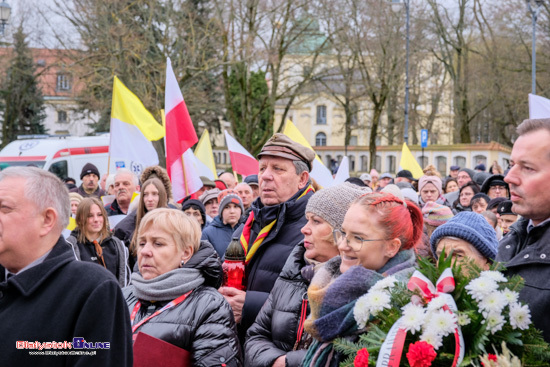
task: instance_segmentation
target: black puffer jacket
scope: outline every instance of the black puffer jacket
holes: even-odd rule
[[[130,213],[116,225],[113,231],[114,236],[121,240],[128,248],[130,244],[136,227],[136,222],[137,210]]]
[[[286,366],[299,366],[307,350],[292,351],[296,340],[303,299],[307,299],[307,290],[309,283],[301,276],[301,270],[306,264],[304,258],[305,249],[302,243],[295,247],[289,257],[266,302],[260,311],[254,323],[248,330],[245,348],[245,366],[271,366],[278,357],[286,354]],[[309,307],[306,313],[309,314]]]
[[[151,319],[136,330],[150,335],[187,350],[193,354],[193,366],[242,366],[242,357],[234,320],[231,308],[224,298],[217,290],[223,279],[223,273],[220,260],[211,244],[203,240],[199,249],[184,266],[201,270],[205,282],[191,293],[185,301]],[[134,320],[134,325],[171,301],[171,299],[164,302],[151,303],[141,299],[142,305]],[[123,290],[125,298],[131,312],[137,302],[132,285]]]

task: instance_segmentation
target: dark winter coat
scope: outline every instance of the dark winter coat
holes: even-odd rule
[[[281,204],[273,206],[264,206],[258,197],[252,205],[255,218],[251,230],[250,245],[253,243],[261,229],[276,219],[278,220],[254,255],[250,260],[246,267],[247,282],[246,297],[242,313],[242,317],[239,327],[242,342],[247,330],[255,320],[258,313],[268,297],[288,257],[296,245],[303,241],[303,235],[300,230],[306,223],[305,212],[306,204],[314,192],[310,192],[303,197],[297,200],[307,188],[304,188],[298,192],[289,200]],[[233,238],[240,238],[244,225],[234,232]]]
[[[207,241],[201,241],[201,247],[184,266],[199,269],[205,279],[204,283],[193,291],[183,302],[171,309],[158,315],[142,325],[137,330],[170,343],[193,353],[193,366],[242,366],[242,358],[233,315],[231,308],[225,299],[217,290],[223,280],[223,273],[220,260],[213,247]],[[141,300],[142,305],[134,320],[134,325],[171,301],[170,299],[163,302],[157,302],[153,303]],[[137,302],[132,285],[124,289],[124,294],[130,311]]]
[[[130,213],[116,225],[113,231],[114,236],[121,240],[128,248],[130,244],[136,227],[136,222],[137,210]]]
[[[301,276],[301,270],[306,264],[304,258],[305,249],[302,243],[296,246],[290,255],[266,302],[260,311],[254,323],[248,330],[245,348],[245,366],[263,366],[270,367],[279,356],[286,355],[286,366],[299,366],[307,350],[299,350],[293,351],[297,337],[297,333],[302,307],[302,301],[307,298],[307,290],[309,283]],[[309,315],[309,307],[306,314]]]
[[[4,267],[0,266],[0,366],[114,366],[132,366],[132,342],[129,315],[121,290],[113,276],[102,267],[86,262],[76,261],[74,254],[69,246],[61,236],[53,249],[42,263],[12,277],[6,283]],[[110,349],[96,351],[96,356],[61,355],[30,355],[27,349],[16,349],[16,341],[63,342],[72,342],[74,337],[82,337],[88,342],[110,342]],[[64,351],[54,349],[50,351]]]
[[[105,261],[106,269],[114,275],[118,281],[120,286],[124,287],[129,284],[130,274],[130,269],[128,265],[128,250],[121,240],[115,237],[109,237],[101,241],[100,245],[103,251],[103,256]],[[87,240],[83,243],[78,241],[80,231],[77,227],[66,240],[72,246],[75,256],[78,260],[96,263],[97,264],[103,267],[103,264],[99,260],[93,243]]]
[[[110,204],[104,207],[106,211],[108,216],[119,215],[123,215],[127,214],[123,212],[120,207],[116,199]]]
[[[541,330],[546,341],[550,343],[550,318],[548,314],[550,307],[550,221],[533,228],[528,234],[527,229],[529,219],[523,218],[512,225],[509,232],[501,239],[497,254],[496,261],[505,263],[508,275],[520,275],[525,281],[525,285],[520,294],[520,300],[528,304],[531,312],[531,318],[535,327]]]
[[[201,240],[205,240],[210,242],[214,247],[220,258],[223,258],[226,250],[231,240],[233,234],[237,226],[232,228],[231,225],[223,223],[221,218],[219,215],[214,218],[214,220],[203,230]]]
[[[86,191],[84,190],[82,185],[79,186],[69,190],[71,191],[69,192],[74,192],[80,194],[83,198],[90,197],[96,197],[100,199],[101,199],[102,196],[106,195],[105,191],[101,189],[98,184],[97,189],[91,194],[86,193]]]

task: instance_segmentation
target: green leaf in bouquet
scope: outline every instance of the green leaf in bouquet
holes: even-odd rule
[[[505,335],[505,340],[506,344],[510,345],[514,345],[523,346],[523,341],[521,340],[522,334],[521,332],[516,331],[514,332],[510,332]]]

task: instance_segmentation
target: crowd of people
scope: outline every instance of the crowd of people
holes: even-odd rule
[[[103,178],[93,164],[84,165],[79,188],[70,177],[63,182],[50,173],[34,167],[10,167],[0,172],[0,329],[0,365],[73,365],[130,366],[140,355],[132,346],[145,334],[187,351],[190,366],[337,366],[343,359],[332,343],[337,338],[357,340],[359,332],[352,316],[355,303],[378,281],[391,275],[406,283],[421,256],[436,263],[443,252],[487,270],[493,262],[503,262],[507,273],[521,275],[526,283],[519,297],[529,305],[534,325],[541,330],[546,341],[550,341],[550,319],[544,314],[550,305],[550,288],[546,281],[550,275],[550,194],[543,186],[550,178],[550,119],[526,120],[519,125],[509,167],[504,169],[494,162],[488,171],[483,163],[470,169],[451,165],[448,175],[442,175],[432,166],[425,167],[423,176],[416,180],[408,170],[378,175],[374,170],[331,187],[319,188],[309,174],[316,153],[281,134],[273,135],[258,154],[260,174],[246,177],[242,183],[230,172],[220,172],[217,180],[201,177],[203,188],[179,203],[173,201],[169,177],[161,166],[149,167],[138,177],[125,168]],[[244,270],[239,288],[228,283],[226,263],[238,250]],[[92,346],[74,353],[55,344],[82,338]],[[74,218],[76,228],[64,236],[70,217]],[[125,215],[121,221],[110,223],[119,215]],[[104,203],[106,195],[112,195],[114,200]],[[54,347],[41,347],[41,343],[54,343]],[[149,348],[164,348],[162,343]]]

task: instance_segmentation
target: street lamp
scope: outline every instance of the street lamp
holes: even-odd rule
[[[0,3],[0,36],[3,36],[4,34],[5,27],[10,17],[11,12],[11,8],[8,3],[4,2],[6,1],[4,0]]]
[[[540,8],[544,0],[526,0],[527,8],[531,14],[532,18],[532,94],[536,94],[536,26],[537,18],[540,12]]]
[[[405,92],[404,122],[404,141],[408,146],[409,111],[409,71],[410,35],[410,0],[391,0],[391,4],[394,9],[398,6],[404,6],[406,13],[406,69]]]

